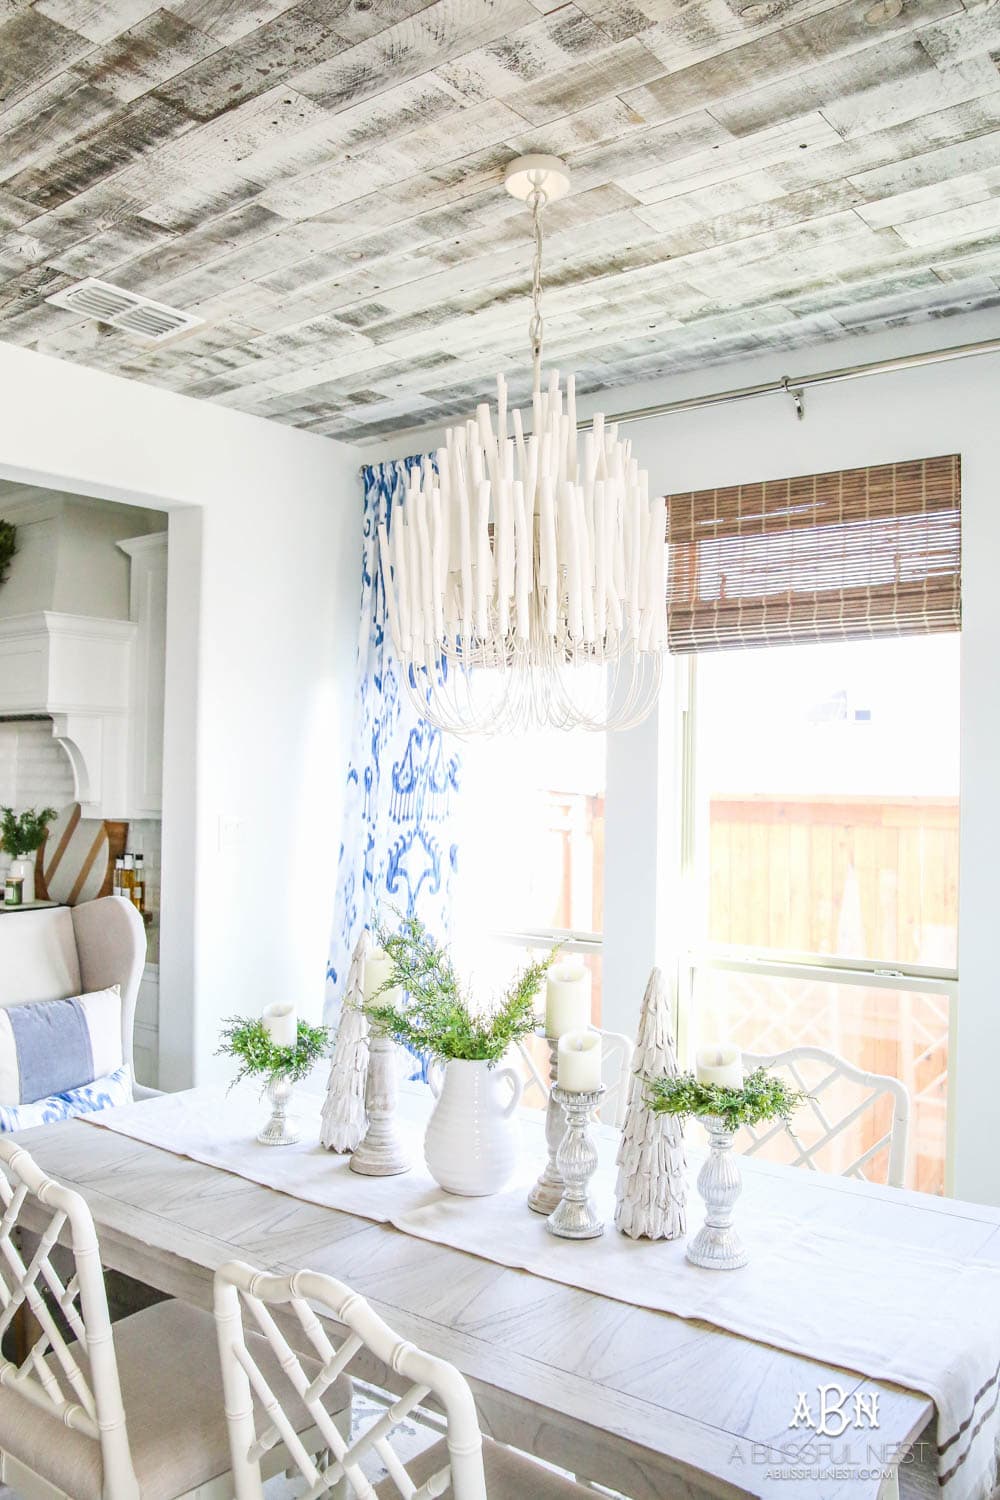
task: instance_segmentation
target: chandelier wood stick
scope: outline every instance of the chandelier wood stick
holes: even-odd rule
[[[507,188],[531,207],[535,232],[530,339],[534,376],[529,425],[521,409],[510,410],[506,380],[498,374],[496,414],[483,402],[469,420],[448,430],[444,446],[412,472],[390,536],[384,522],[378,531],[390,627],[408,690],[423,718],[457,734],[514,732],[532,727],[630,727],[649,714],[658,694],[666,639],[666,500],[650,497],[648,479],[616,425],[595,414],[589,429],[578,435],[574,376],[542,375],[541,218],[544,207],[569,191],[568,171],[557,158],[530,155],[510,164]]]

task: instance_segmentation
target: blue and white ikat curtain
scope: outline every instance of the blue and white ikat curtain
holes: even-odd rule
[[[361,608],[352,750],[348,774],[333,937],[327,973],[326,1020],[336,1020],[353,950],[362,929],[371,929],[380,917],[392,926],[394,912],[418,917],[438,941],[446,940],[457,855],[451,823],[461,766],[455,744],[419,717],[403,683],[388,624],[378,538],[378,524],[384,519],[391,535],[393,517],[404,498],[407,472],[422,461],[419,457],[365,467]]]

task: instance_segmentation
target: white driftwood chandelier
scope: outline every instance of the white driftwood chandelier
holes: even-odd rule
[[[649,498],[647,477],[614,426],[596,414],[579,443],[573,376],[563,390],[557,370],[542,378],[541,258],[543,208],[569,191],[569,171],[556,157],[533,155],[514,160],[506,172],[506,188],[532,210],[535,240],[530,335],[534,372],[530,433],[520,410],[508,411],[506,382],[498,374],[496,414],[483,403],[472,420],[448,430],[444,447],[412,473],[389,540],[385,523],[379,533],[390,626],[408,690],[423,717],[457,735],[507,733],[541,727],[630,728],[648,715],[658,694],[666,636],[665,500]]]

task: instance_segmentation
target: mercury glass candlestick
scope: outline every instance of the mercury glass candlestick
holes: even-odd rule
[[[697,1186],[706,1206],[705,1223],[688,1245],[686,1255],[689,1262],[704,1268],[721,1270],[738,1269],[748,1264],[748,1253],[732,1223],[735,1204],[742,1190],[741,1176],[738,1161],[732,1154],[734,1132],[720,1116],[698,1115],[698,1119],[709,1134],[709,1153],[699,1172]]]
[[[266,1094],[272,1108],[271,1118],[257,1136],[258,1143],[270,1146],[288,1145],[297,1142],[302,1134],[298,1118],[288,1115],[287,1110],[294,1084],[286,1073],[276,1072],[271,1075],[267,1083]]]
[[[368,1122],[366,1133],[350,1161],[350,1170],[363,1175],[397,1175],[410,1170],[411,1161],[401,1139],[394,1118],[397,1098],[396,1043],[389,1037],[372,1036],[369,1045],[369,1062],[365,1093],[365,1106]]]
[[[563,1108],[554,1096],[557,1074],[559,1037],[546,1035],[545,1040],[549,1049],[549,1078],[550,1088],[546,1113],[545,1132],[548,1160],[542,1172],[528,1195],[528,1206],[535,1212],[548,1216],[555,1210],[562,1198],[564,1183],[556,1161],[558,1149],[566,1129],[566,1118]]]
[[[595,1090],[571,1091],[555,1085],[551,1093],[565,1114],[566,1128],[556,1154],[556,1165],[564,1183],[562,1196],[558,1205],[548,1218],[547,1227],[554,1236],[574,1239],[588,1239],[603,1235],[604,1227],[588,1194],[588,1184],[598,1165],[598,1154],[588,1131],[592,1117],[606,1089],[602,1086]]]

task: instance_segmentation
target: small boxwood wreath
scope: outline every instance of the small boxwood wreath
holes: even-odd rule
[[[14,525],[0,518],[0,585],[6,580],[8,567],[11,560],[16,552],[16,529]]]
[[[793,1090],[781,1079],[760,1067],[747,1075],[740,1089],[699,1082],[692,1073],[646,1079],[647,1089],[646,1104],[653,1113],[681,1116],[715,1116],[723,1121],[727,1129],[734,1132],[744,1125],[754,1125],[777,1118],[787,1121],[799,1105],[808,1097],[805,1093]]]

